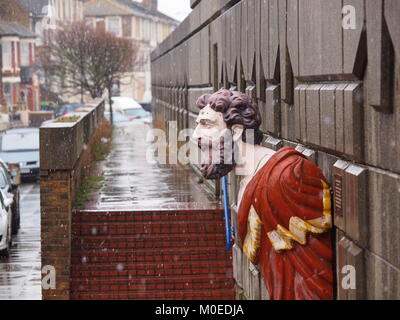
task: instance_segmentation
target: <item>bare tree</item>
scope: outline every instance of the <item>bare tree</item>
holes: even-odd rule
[[[73,94],[80,94],[82,100],[85,93],[89,93],[93,99],[99,97],[107,90],[109,94],[110,112],[110,117],[111,123],[113,122],[112,105],[112,88],[114,83],[122,78],[125,73],[132,72],[136,65],[143,63],[138,57],[138,47],[131,39],[120,38],[113,35],[102,30],[92,28],[92,27],[80,22],[63,26],[47,35],[44,46],[41,48],[39,56],[40,66],[44,71],[48,80],[59,90]]]

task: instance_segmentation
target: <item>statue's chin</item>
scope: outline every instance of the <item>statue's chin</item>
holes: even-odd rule
[[[203,177],[209,180],[219,179],[224,176],[226,175],[234,169],[235,165],[236,164],[216,164],[206,165],[202,164],[200,169],[201,173],[202,173]]]

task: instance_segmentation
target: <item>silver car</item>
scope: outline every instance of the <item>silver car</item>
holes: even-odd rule
[[[40,167],[39,158],[39,128],[20,128],[18,129],[11,129],[4,132],[0,139],[0,158],[4,160],[7,163],[17,163],[20,165],[21,175],[22,178],[31,178],[38,179]]]

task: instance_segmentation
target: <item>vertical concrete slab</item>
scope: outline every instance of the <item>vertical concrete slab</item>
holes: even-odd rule
[[[287,40],[288,52],[292,66],[294,75],[296,78],[299,74],[299,0],[287,0]]]
[[[320,92],[322,85],[317,84],[315,85],[309,85],[306,91],[306,115],[307,129],[306,134],[307,138],[307,142],[317,145],[321,145],[321,135],[320,112]]]
[[[243,286],[243,270],[242,265],[243,253],[240,247],[236,244],[234,244],[232,249],[233,257],[233,276],[238,286],[242,288]]]
[[[333,197],[333,204],[332,202],[334,217],[334,225],[343,231],[347,230],[346,229],[345,220],[345,199],[346,195],[345,190],[345,171],[351,163],[342,160],[338,160],[333,166],[332,171],[332,175],[333,183],[332,181]]]
[[[367,191],[368,192],[367,170],[363,168],[352,164],[345,169],[345,192],[346,196],[345,201],[344,214],[346,223],[345,227],[346,233],[350,238],[359,244],[364,247],[367,245],[368,237],[368,217],[367,213],[368,207]]]
[[[347,85],[348,84],[337,84],[335,92],[335,126],[334,130],[335,134],[335,150],[339,152],[344,152],[345,137],[344,130],[344,91]]]
[[[279,76],[279,58],[278,60],[279,54],[279,4],[280,0],[269,0],[269,26],[268,31],[269,35],[268,40],[269,38],[269,49],[268,53],[269,63],[269,70],[268,79],[277,81]]]
[[[322,4],[321,9],[321,23],[322,35],[321,39],[322,47],[322,75],[338,75],[342,73],[343,69],[343,50],[342,19],[343,21],[342,12],[342,0],[332,0],[324,3],[318,1]],[[319,49],[313,48],[317,51]]]
[[[368,89],[368,103],[380,112],[389,113],[393,110],[391,93],[392,95],[392,85],[393,57],[390,51],[390,41],[384,17],[384,0],[378,0],[374,1],[366,1],[367,31],[368,65],[369,73],[371,77],[371,85]]]
[[[277,136],[279,136],[281,132],[281,121],[280,98],[280,85],[274,85],[268,87],[265,92],[265,117],[263,120],[264,123],[263,128],[267,131],[272,133]]]
[[[362,80],[362,76],[365,70],[366,58],[366,49],[365,36],[363,33],[365,14],[364,0],[343,0],[343,8],[350,6],[354,7],[355,11],[355,29],[343,29],[343,73],[357,79]],[[349,11],[345,11],[347,16],[352,13]]]
[[[321,134],[321,140],[320,142],[323,147],[333,150],[336,150],[336,139],[335,135],[336,123],[336,114],[335,95],[336,85],[323,85],[320,91],[320,118],[321,128],[320,126]]]
[[[251,263],[249,263],[250,281],[250,299],[253,300],[260,300],[261,298],[261,291],[260,282],[261,276],[256,266],[255,266]]]
[[[362,136],[363,128],[363,89],[361,84],[354,83],[349,85],[345,88],[344,95],[344,125],[345,147],[345,153],[352,156],[356,159],[362,159],[363,155],[363,140]]]
[[[300,73],[299,75],[303,77],[318,76],[322,74],[322,11],[323,3],[319,0],[303,0],[299,2],[299,57]]]

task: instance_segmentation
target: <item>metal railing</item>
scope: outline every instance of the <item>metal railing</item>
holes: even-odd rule
[[[229,251],[231,250],[231,233],[230,228],[229,209],[229,198],[228,193],[227,178],[225,175],[222,179],[223,196],[224,206],[225,227],[226,239],[226,250]]]

